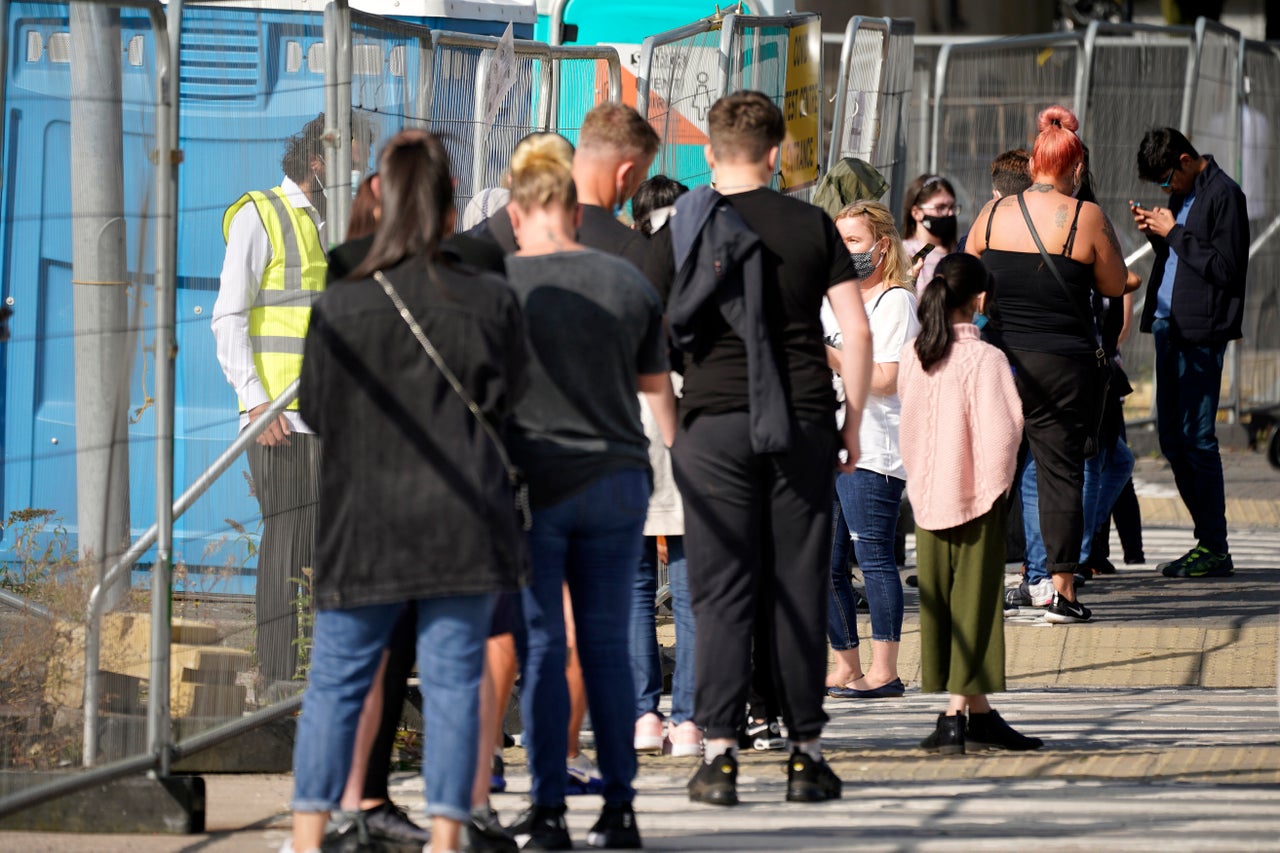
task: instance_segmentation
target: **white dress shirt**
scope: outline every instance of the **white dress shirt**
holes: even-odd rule
[[[226,251],[220,277],[219,293],[213,308],[211,326],[215,338],[217,357],[225,376],[246,409],[240,416],[240,430],[249,424],[248,411],[271,400],[256,371],[249,333],[249,312],[257,298],[263,274],[272,257],[269,237],[254,204],[250,202],[242,206],[233,217],[228,234]],[[289,203],[297,210],[313,207],[302,189],[285,176],[280,185]],[[285,411],[293,432],[313,433],[296,411]]]

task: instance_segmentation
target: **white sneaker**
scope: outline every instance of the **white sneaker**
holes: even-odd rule
[[[1035,583],[1028,584],[1028,588],[1031,594],[1032,600],[1033,607],[1047,607],[1052,603],[1055,592],[1052,581],[1049,577]]]
[[[701,731],[691,719],[677,725],[669,727],[668,736],[668,742],[670,746],[670,754],[675,757],[701,756],[703,749],[703,736]]]
[[[656,713],[648,712],[636,720],[634,738],[634,748],[636,752],[661,752],[663,747],[663,721]]]
[[[286,838],[278,853],[295,853],[291,838]],[[297,853],[320,853],[319,848],[312,848],[305,851],[297,851]]]

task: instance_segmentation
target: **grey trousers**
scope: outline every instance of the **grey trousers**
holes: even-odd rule
[[[306,639],[299,636],[299,585],[304,570],[312,567],[319,488],[320,440],[314,434],[292,433],[287,446],[266,447],[255,443],[246,452],[263,521],[259,550],[255,599],[257,634],[256,646],[260,672],[266,684],[293,679],[297,673],[298,643]]]

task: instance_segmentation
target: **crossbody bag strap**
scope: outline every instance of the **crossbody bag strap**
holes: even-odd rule
[[[381,271],[375,271],[373,276],[382,288],[427,355],[438,369],[457,396],[462,400],[471,414],[487,435],[497,451],[511,484],[517,491],[517,502],[525,520],[525,530],[530,529],[529,521],[527,489],[520,471],[512,464],[501,438],[475,401],[466,391],[459,380],[442,358],[390,282]]]
[[[1059,269],[1045,248],[1038,233],[1025,202],[1024,195],[1020,192],[1017,197],[1022,214],[1035,244],[1055,280],[1059,283],[1081,322],[1085,333],[1085,339],[1096,343],[1095,357],[1099,366],[1105,365],[1107,361],[1106,353],[1098,341],[1094,321],[1081,308],[1075,300]]]

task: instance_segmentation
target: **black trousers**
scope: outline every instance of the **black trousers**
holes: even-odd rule
[[[1087,422],[1095,406],[1095,369],[1090,357],[1082,359],[1044,353],[1010,350],[1007,354],[1015,373],[1015,381],[1022,400],[1026,437],[1037,468],[1040,526],[1045,547],[1048,573],[1077,572],[1084,525],[1082,492]]]
[[[260,670],[266,684],[294,679],[297,674],[297,643],[306,639],[300,637],[298,623],[299,585],[304,569],[313,565],[321,447],[320,439],[312,434],[294,432],[289,437],[289,444],[268,447],[253,443],[247,450],[248,462],[263,521],[259,550],[255,598],[257,633],[256,644]]]
[[[735,738],[742,721],[751,682],[753,637],[758,617],[768,659],[756,661],[776,673],[780,709],[793,740],[818,738],[827,719],[822,707],[827,659],[825,629],[829,590],[830,533],[836,438],[832,424],[793,422],[792,449],[784,454],[755,455],[750,448],[748,413],[702,415],[681,426],[672,453],[674,473],[684,501],[686,553],[692,606],[697,627],[695,717],[709,738]]]

